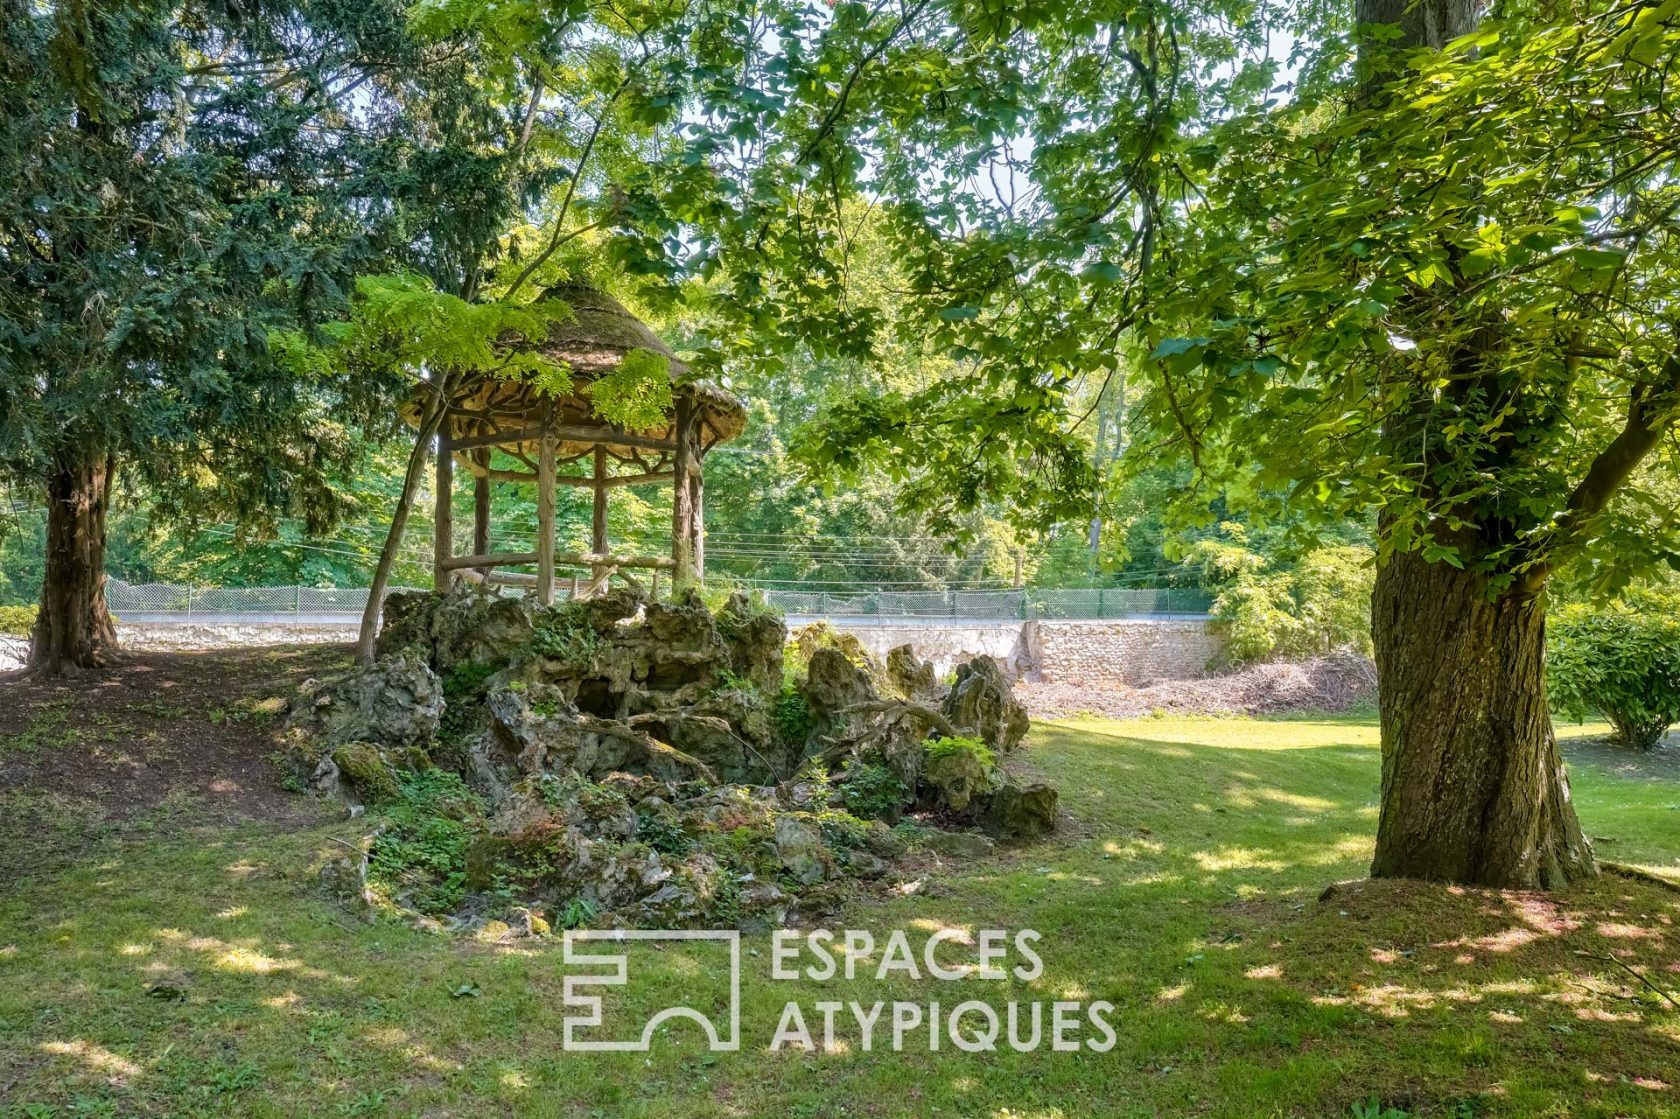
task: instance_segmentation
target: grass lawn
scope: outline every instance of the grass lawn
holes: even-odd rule
[[[1680,988],[1680,893],[1615,873],[1552,897],[1361,881],[1371,850],[1379,763],[1371,719],[1155,720],[1037,725],[1026,761],[1059,784],[1074,821],[1059,841],[936,868],[918,894],[860,899],[835,927],[925,934],[943,927],[1039,930],[1043,975],[1029,982],[878,980],[772,981],[769,935],[745,938],[741,1052],[710,1054],[689,1024],[667,1024],[648,1053],[562,1052],[562,961],[558,938],[501,947],[391,925],[358,926],[319,897],[314,869],[370,821],[228,823],[172,801],[114,827],[87,833],[75,858],[0,888],[0,1115],[972,1116],[994,1119],[1102,1116],[1651,1116],[1680,1114],[1680,1013],[1604,956],[1614,954],[1670,990]],[[842,1012],[832,1052],[767,1051],[786,1001],[799,1000],[817,1030],[816,1001],[958,1001],[1109,1000],[1119,1039],[1110,1052],[929,1052],[925,1029],[901,1052],[862,1048],[858,1027]],[[1669,773],[1572,741],[1574,795],[1602,857],[1680,875],[1680,783]],[[608,999],[609,1020],[631,1020],[674,1001],[720,1006],[716,946],[636,946],[629,995]],[[0,828],[7,860],[72,823],[36,805]]]

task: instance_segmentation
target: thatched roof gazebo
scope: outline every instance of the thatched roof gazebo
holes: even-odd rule
[[[434,588],[446,591],[457,579],[532,588],[543,605],[553,603],[557,566],[587,572],[571,579],[572,597],[599,595],[615,577],[635,582],[630,570],[648,570],[655,594],[660,573],[669,570],[677,588],[704,580],[702,459],[715,446],[742,433],[746,408],[722,388],[682,378],[687,369],[658,336],[612,297],[587,285],[568,284],[549,289],[545,298],[567,304],[572,316],[551,326],[540,351],[570,368],[568,393],[554,396],[527,382],[488,374],[449,376],[422,384],[403,410],[403,418],[419,430],[391,527],[374,573],[357,648],[358,658],[371,663],[381,604],[430,445],[437,439],[434,556]],[[665,357],[672,382],[672,404],[657,425],[633,430],[606,421],[592,406],[591,387],[638,349]],[[670,556],[625,556],[611,551],[607,537],[607,495],[614,487],[671,481],[674,493]],[[490,552],[491,482],[533,482],[537,487],[538,529],[534,552]],[[593,491],[593,520],[590,551],[578,553],[555,552],[555,487],[560,485],[587,486]],[[459,463],[475,477],[475,502],[472,553],[454,555],[452,506],[454,466]],[[558,466],[588,459],[588,475],[559,475]],[[492,452],[501,450],[519,466],[492,466]],[[534,564],[535,574],[498,570]]]
[[[713,386],[680,380],[687,368],[654,332],[610,296],[592,287],[570,283],[550,290],[546,297],[567,304],[573,315],[552,327],[541,350],[571,368],[571,391],[564,397],[549,396],[526,382],[482,376],[453,391],[437,433],[434,586],[446,590],[456,578],[533,587],[544,605],[553,601],[557,565],[587,570],[587,579],[572,578],[571,594],[580,598],[600,593],[614,576],[629,578],[628,569],[670,570],[678,586],[704,579],[702,459],[713,447],[740,434],[745,425],[745,409],[737,398]],[[673,382],[673,405],[658,426],[633,431],[606,422],[593,411],[589,387],[638,348],[666,357]],[[674,486],[671,556],[632,556],[612,553],[607,536],[608,492],[616,487],[668,481]],[[489,549],[492,481],[532,482],[537,486],[538,530],[534,553],[496,553]],[[581,553],[555,552],[554,499],[556,485],[587,486],[593,491],[593,521],[590,551]],[[472,554],[453,555],[452,495],[454,466],[458,463],[475,477],[475,504]],[[558,465],[589,460],[591,471],[585,476],[559,475]],[[492,469],[491,456],[498,449],[521,467]],[[535,564],[536,575],[502,572],[497,568]],[[409,409],[411,422],[419,422],[419,401]]]
[[[433,585],[446,590],[456,578],[533,587],[541,603],[553,602],[556,565],[588,569],[587,582],[573,578],[572,594],[580,598],[599,593],[613,576],[629,577],[626,569],[670,570],[678,587],[704,579],[702,459],[713,447],[742,433],[746,411],[738,399],[717,387],[680,379],[687,369],[656,334],[612,297],[592,287],[570,283],[550,290],[546,297],[569,305],[572,317],[553,326],[541,350],[571,367],[571,392],[563,397],[549,396],[526,382],[489,377],[473,379],[452,393],[438,431]],[[673,405],[658,426],[632,431],[606,422],[593,411],[589,387],[637,348],[666,357],[673,382]],[[674,487],[671,556],[641,557],[611,553],[607,536],[607,493],[616,487],[670,481]],[[538,530],[534,553],[490,552],[491,481],[534,482],[537,488]],[[591,549],[584,553],[556,553],[554,537],[554,494],[556,485],[587,486],[594,492]],[[472,473],[475,483],[473,554],[454,556],[450,498],[456,462]],[[592,468],[586,476],[560,476],[557,466],[589,459]],[[513,458],[522,469],[492,469],[491,454],[496,449]],[[497,568],[535,564],[535,576],[501,572]],[[410,407],[410,420],[417,423],[422,406],[418,400]]]

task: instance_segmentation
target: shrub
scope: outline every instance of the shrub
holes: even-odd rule
[[[792,746],[802,746],[808,739],[813,728],[813,718],[806,699],[793,682],[787,681],[772,707],[771,718],[778,737],[782,743]]]
[[[1323,655],[1341,648],[1352,648],[1368,656],[1372,649],[1369,625],[1370,601],[1374,577],[1373,552],[1362,546],[1335,546],[1316,549],[1290,564],[1277,565],[1243,546],[1246,539],[1237,526],[1224,526],[1232,540],[1204,540],[1191,549],[1190,562],[1202,565],[1208,578],[1221,584],[1211,609],[1214,618],[1225,626],[1228,638],[1227,654],[1233,663],[1249,663],[1278,658],[1300,658]]]
[[[538,656],[557,661],[584,672],[591,671],[600,649],[600,637],[593,625],[586,599],[561,604],[539,612],[535,621],[532,649]]]
[[[484,802],[456,775],[439,769],[396,774],[396,800],[388,810],[389,826],[376,838],[369,854],[369,881],[394,898],[404,897],[414,908],[427,913],[445,913],[459,906],[464,898],[466,879],[463,869],[472,837],[484,811]]]
[[[36,619],[37,606],[8,606],[0,605],[0,634],[28,637]]]
[[[682,823],[673,812],[660,813],[644,810],[638,810],[636,838],[662,854],[680,857],[687,855],[695,845],[694,839],[684,830]]]
[[[876,763],[860,761],[854,758],[847,762],[840,786],[843,802],[847,811],[854,816],[864,819],[881,819],[895,823],[902,813],[909,791],[899,776],[885,766]]]
[[[1668,728],[1680,719],[1680,597],[1645,594],[1607,606],[1570,605],[1554,612],[1548,621],[1548,687],[1554,708],[1570,718],[1584,719],[1589,712],[1598,711],[1613,725],[1617,743],[1646,751],[1654,747]]]

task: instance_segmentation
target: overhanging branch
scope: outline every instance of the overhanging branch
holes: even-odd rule
[[[1548,549],[1553,555],[1560,548],[1579,541],[1591,523],[1605,508],[1666,432],[1673,418],[1675,404],[1680,398],[1680,355],[1672,354],[1665,360],[1659,380],[1636,384],[1631,391],[1626,424],[1613,440],[1592,460],[1585,475],[1570,494]],[[1526,593],[1537,593],[1551,573],[1553,562],[1549,558],[1533,566],[1524,576],[1522,588]]]

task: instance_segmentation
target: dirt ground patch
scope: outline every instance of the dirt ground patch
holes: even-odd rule
[[[320,818],[320,803],[281,788],[279,772],[268,760],[284,704],[304,679],[345,668],[351,659],[348,646],[272,646],[185,653],[131,652],[113,670],[81,677],[0,682],[0,836],[29,869],[100,833],[133,828],[152,829],[257,822],[297,825]]]
[[[1091,715],[1113,718],[1137,718],[1159,713],[1190,715],[1253,715],[1316,712],[1339,714],[1368,703],[1375,697],[1375,671],[1373,663],[1360,655],[1340,654],[1299,662],[1252,665],[1230,673],[1205,678],[1163,681],[1140,688],[1109,681],[1023,682],[1016,686],[1016,696],[1036,719]]]

